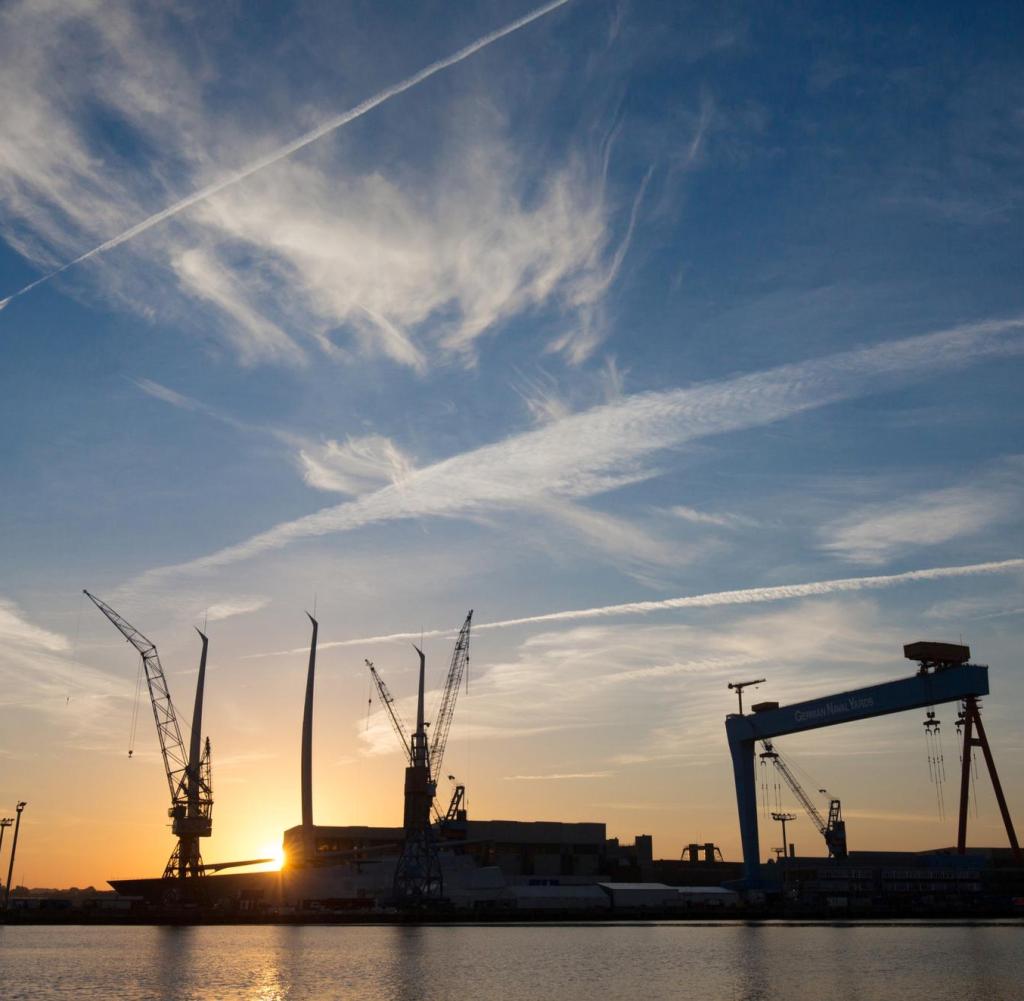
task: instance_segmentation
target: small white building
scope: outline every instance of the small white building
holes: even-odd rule
[[[582,885],[518,885],[508,888],[517,910],[588,911],[607,910],[612,906],[608,896],[597,884],[584,884]]]
[[[613,907],[624,909],[648,908],[653,909],[665,909],[680,906],[680,898],[675,888],[662,883],[633,883],[604,882],[597,884],[609,898]]]
[[[727,908],[739,906],[741,899],[737,892],[722,887],[712,886],[696,886],[694,887],[675,887],[681,903],[685,906],[696,905],[702,907],[718,907]]]
[[[616,883],[607,882],[598,884],[616,909],[684,910],[694,907],[735,907],[740,901],[739,895],[733,891],[715,886],[676,887],[661,883]]]

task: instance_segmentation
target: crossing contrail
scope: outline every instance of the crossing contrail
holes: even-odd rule
[[[755,604],[844,592],[887,588],[905,583],[1024,570],[1024,558],[1013,558],[1007,560],[966,565],[922,569],[889,575],[869,576],[707,593],[659,600],[626,603],[573,610],[560,611],[473,625],[474,632],[525,625],[570,621],[625,615],[644,615],[658,611],[697,607],[702,608],[730,605]],[[456,634],[454,629],[435,630],[398,633],[321,643],[319,649],[401,641],[409,641]],[[306,647],[272,653],[253,655],[254,657],[273,656],[306,652]]]
[[[571,0],[552,0],[510,23],[487,34],[450,55],[429,65],[400,82],[385,89],[224,178],[204,187],[145,219],[130,228],[33,281],[0,302],[0,311],[15,299],[80,263],[114,248],[198,203],[211,197],[368,113],[376,107],[414,87],[434,75],[463,61],[483,49],[567,4]]]

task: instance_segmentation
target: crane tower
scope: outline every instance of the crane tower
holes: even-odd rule
[[[473,611],[470,610],[459,632],[428,744],[427,729],[430,725],[425,718],[425,654],[415,646],[419,662],[416,728],[410,737],[394,705],[394,699],[372,662],[366,661],[380,698],[407,758],[404,789],[403,846],[396,868],[394,885],[396,901],[405,906],[419,906],[440,898],[444,890],[436,837],[431,824],[431,811],[459,691],[468,665],[470,633]]]

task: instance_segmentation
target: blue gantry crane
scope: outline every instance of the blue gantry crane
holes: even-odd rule
[[[736,713],[726,716],[725,725],[733,764],[744,865],[744,884],[752,889],[760,884],[760,862],[755,765],[755,748],[758,741],[770,741],[775,737],[952,702],[962,702],[964,726],[963,764],[958,835],[958,853],[966,853],[966,811],[971,752],[976,745],[982,749],[1010,843],[1019,863],[1022,856],[981,720],[978,699],[989,693],[988,666],[972,664],[968,647],[946,643],[920,642],[904,646],[904,657],[917,662],[920,670],[913,676],[785,706],[765,701],[754,706],[749,714]]]

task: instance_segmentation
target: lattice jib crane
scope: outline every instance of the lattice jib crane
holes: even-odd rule
[[[204,868],[199,847],[199,838],[211,836],[213,807],[210,740],[201,743],[202,707],[208,639],[201,631],[202,649],[190,746],[187,753],[156,645],[103,601],[85,590],[85,594],[140,654],[152,706],[171,802],[168,815],[172,820],[172,833],[178,837],[178,843],[163,872],[164,879],[203,876]]]
[[[404,725],[396,710],[394,703],[395,701],[382,677],[378,673],[373,662],[368,659],[364,659],[378,692],[380,700],[387,712],[388,717],[410,764],[412,760],[411,742]]]
[[[406,757],[403,827],[405,833],[394,876],[395,902],[401,907],[414,909],[443,897],[443,878],[436,833],[430,821],[432,811],[440,828],[445,827],[447,814],[441,814],[436,802],[436,778],[439,774],[459,690],[468,665],[471,610],[459,632],[434,721],[433,738],[428,745],[424,706],[425,684],[425,654],[416,646],[419,664],[416,722],[411,738],[395,707],[393,697],[371,661],[365,661]],[[455,819],[464,819],[464,787],[459,786],[449,810]]]
[[[473,610],[468,613],[459,633],[453,652],[438,711],[433,725],[429,756],[430,771],[435,783],[441,772],[441,767],[450,729],[452,724],[457,698],[469,659],[470,632]]]
[[[432,735],[427,756],[427,761],[431,782],[436,785],[437,778],[441,773],[441,768],[459,691],[466,674],[469,658],[470,633],[473,610],[470,610],[458,634],[436,716],[431,728]],[[401,744],[409,764],[413,764],[414,753],[413,742],[395,706],[395,700],[372,661],[365,659],[380,700],[386,711],[391,725]]]
[[[763,740],[765,750],[760,755],[762,761],[771,760],[790,788],[815,826],[824,838],[830,857],[845,858],[847,854],[845,824],[841,816],[841,802],[837,799],[830,799],[829,819],[825,820],[781,756],[775,749],[771,740]]]

